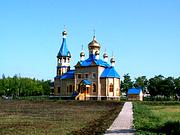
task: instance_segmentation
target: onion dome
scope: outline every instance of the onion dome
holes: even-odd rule
[[[110,60],[111,63],[115,63],[115,58],[113,56]]]
[[[96,41],[95,36],[94,36],[92,41],[88,44],[88,48],[100,48],[100,44]]]
[[[59,51],[57,57],[71,57],[71,54],[67,47],[66,40],[66,38],[67,32],[65,31],[62,32],[63,38],[63,40]]]
[[[66,36],[67,34],[68,33],[64,30],[62,33],[63,36]]]
[[[107,58],[108,56],[109,55],[105,52],[103,55],[103,58]]]
[[[85,55],[85,53],[83,51],[80,53],[80,57],[86,56]]]
[[[97,52],[96,50],[95,55],[99,55],[100,54],[98,50]]]

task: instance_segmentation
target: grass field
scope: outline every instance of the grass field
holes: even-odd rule
[[[141,134],[139,135],[146,134],[173,134],[175,135],[180,134],[180,103],[176,102],[145,102],[139,103],[141,102],[138,102],[134,103],[134,125],[136,129],[136,134]]]
[[[98,134],[102,134],[111,124],[120,111],[123,104],[119,102],[95,101],[87,101],[83,102],[77,101],[62,101],[58,100],[56,101],[44,100],[40,101],[18,100],[0,100],[0,134],[5,135],[62,135],[71,134],[78,135],[85,134],[89,135]]]

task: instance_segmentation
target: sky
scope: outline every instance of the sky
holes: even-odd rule
[[[23,77],[27,77],[41,79],[49,79],[53,80],[56,74],[56,57],[62,42],[62,36],[61,34],[64,29],[64,24],[67,31],[67,44],[72,56],[71,63],[71,67],[73,70],[75,64],[79,61],[79,55],[81,51],[81,46],[84,46],[85,53],[87,59],[88,53],[88,43],[92,41],[94,30],[97,41],[101,44],[101,50],[100,54],[101,58],[105,49],[106,49],[110,59],[112,55],[112,52],[116,60],[115,67],[123,80],[123,75],[128,73],[133,78],[144,75],[150,78],[160,74],[166,77],[171,76],[176,77],[180,77],[180,0],[85,0],[4,0],[0,0],[0,76],[5,73],[5,76],[12,76],[15,74],[19,74]]]

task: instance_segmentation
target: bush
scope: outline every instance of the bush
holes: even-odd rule
[[[180,105],[180,101],[145,101],[140,104],[151,105]]]

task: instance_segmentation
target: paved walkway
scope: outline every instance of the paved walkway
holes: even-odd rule
[[[106,132],[105,135],[133,135],[135,134],[135,130],[133,128],[133,115],[132,106],[132,102],[125,102],[125,103],[121,111],[118,116],[110,127]]]

